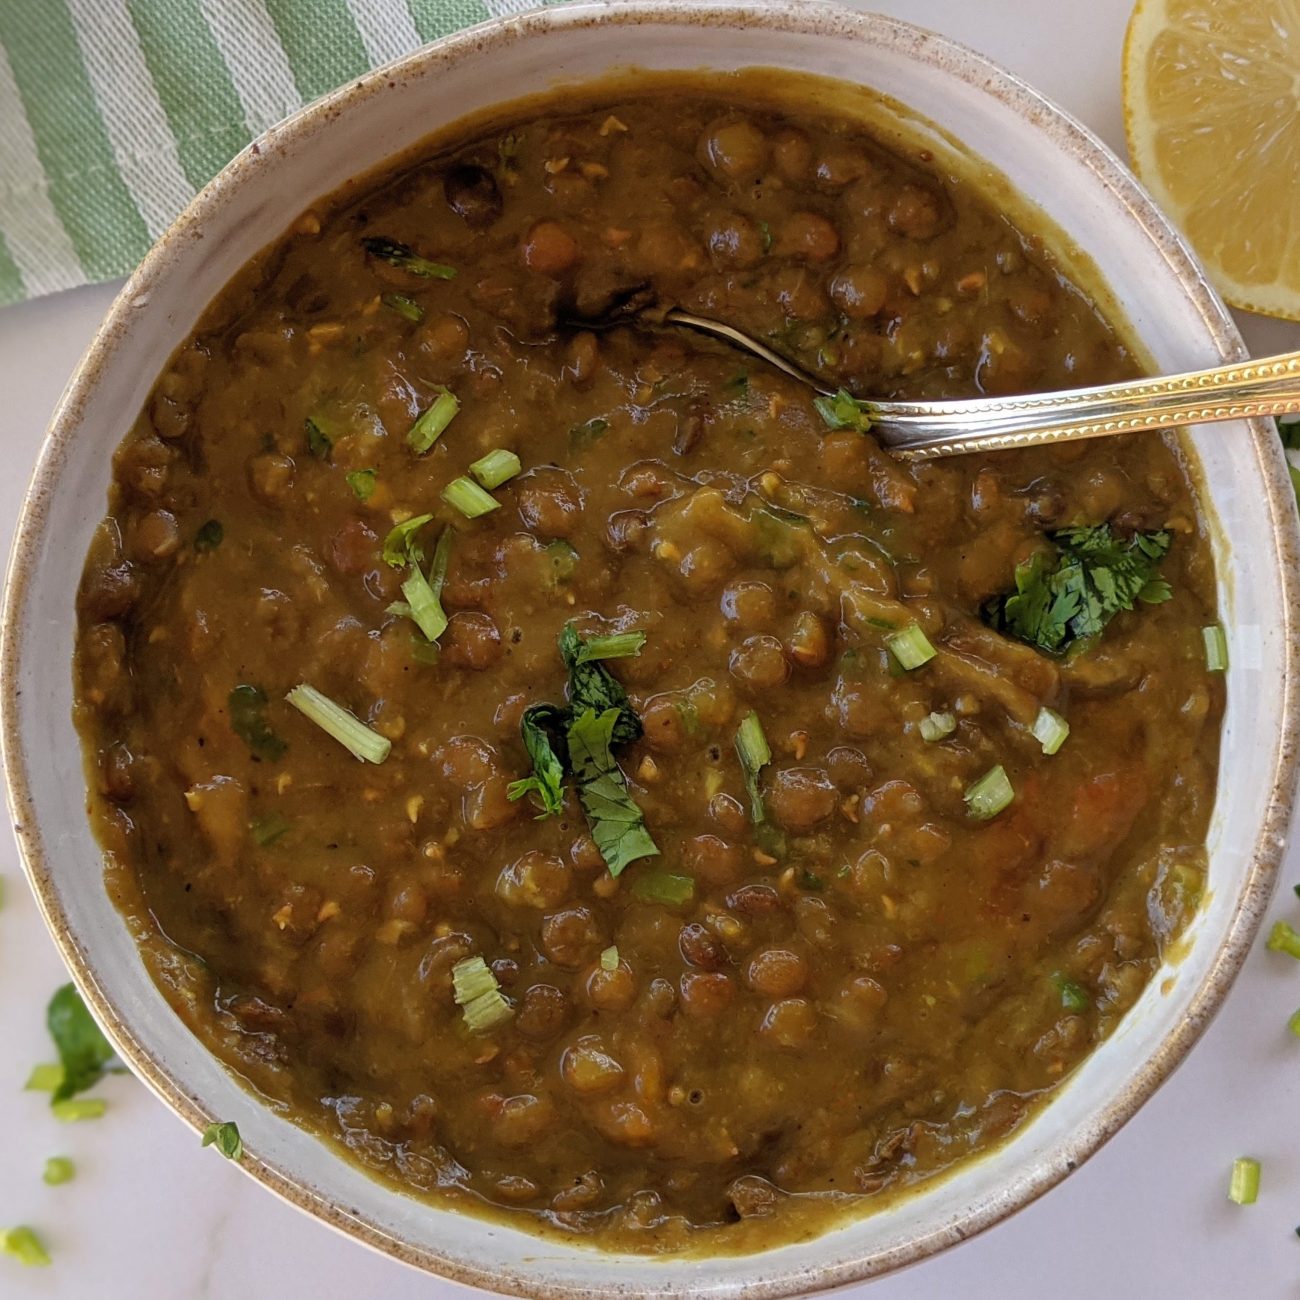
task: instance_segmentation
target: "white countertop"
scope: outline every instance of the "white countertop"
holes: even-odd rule
[[[1300,1041],[1287,1035],[1286,1020],[1300,1004],[1300,966],[1259,944],[1217,1020],[1177,1074],[1093,1160],[1040,1201],[981,1237],[869,1288],[870,1300],[928,1300],[959,1295],[1004,1300],[1250,1296],[1254,1300],[1295,1297],[1300,1289]],[[0,1081],[5,1133],[0,1160],[0,1227],[24,1221],[40,1228],[54,1256],[53,1268],[25,1270],[0,1257],[0,1296],[8,1300],[261,1300],[265,1297],[308,1297],[312,1300],[436,1300],[466,1293],[365,1250],[276,1200],[211,1151],[131,1077],[112,1078],[95,1091],[111,1103],[102,1121],[61,1126],[50,1117],[45,1096],[20,1091],[31,1064],[51,1057],[43,1013],[49,994],[67,978],[22,878],[14,845],[0,842]],[[1119,59],[1130,0],[885,0],[874,7],[945,32],[1002,62],[1070,109],[1123,154]],[[0,554],[7,549],[26,478],[49,413],[117,287],[103,285],[0,311]],[[1225,1200],[1230,1162],[1245,1153],[1264,1162],[1260,1200],[1249,1208]],[[1245,318],[1242,329],[1255,353],[1300,347],[1300,326]],[[1300,914],[1290,886],[1300,881],[1300,856],[1292,851],[1273,910],[1280,917]],[[65,1153],[78,1163],[75,1182],[51,1189],[41,1182],[43,1161]]]

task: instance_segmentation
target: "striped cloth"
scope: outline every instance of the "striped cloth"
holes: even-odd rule
[[[310,100],[364,72],[449,32],[506,13],[521,12],[555,0],[0,0],[0,305],[128,273],[201,186],[255,136]]]

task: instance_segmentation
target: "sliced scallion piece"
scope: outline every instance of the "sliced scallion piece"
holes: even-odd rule
[[[75,1175],[75,1166],[72,1160],[63,1156],[54,1156],[46,1160],[43,1172],[43,1180],[47,1185],[54,1186],[60,1185],[71,1181]]]
[[[1279,920],[1273,925],[1266,943],[1267,950],[1285,953],[1293,958],[1300,959],[1300,935],[1290,924],[1283,920]]]
[[[416,536],[421,528],[433,519],[432,514],[422,514],[406,520],[396,525],[386,536],[382,550],[382,558],[390,567],[399,568],[404,567],[408,562],[423,563],[423,553]]]
[[[34,1066],[24,1086],[25,1090],[36,1091],[55,1092],[62,1086],[65,1076],[64,1067],[58,1063],[44,1063]]]
[[[971,815],[978,820],[989,820],[1006,808],[1014,801],[1014,790],[1002,765],[997,765],[966,789],[964,797]]]
[[[28,1267],[44,1267],[51,1263],[50,1257],[44,1245],[30,1227],[22,1225],[0,1232],[0,1253],[15,1259],[21,1264]]]
[[[1070,727],[1061,715],[1050,709],[1041,707],[1032,728],[1032,734],[1040,742],[1043,754],[1051,756],[1057,753],[1070,733]]]
[[[1298,1010],[1288,1019],[1288,1029],[1293,1036],[1300,1037],[1300,1010]]]
[[[583,642],[575,661],[579,664],[600,660],[638,656],[646,641],[646,634],[640,630],[622,633],[592,637]]]
[[[484,489],[494,489],[521,472],[522,466],[520,459],[515,453],[504,449],[494,449],[469,465],[469,472]]]
[[[956,730],[957,723],[954,715],[950,712],[932,712],[919,722],[919,731],[924,741],[932,743],[941,740],[950,735]]]
[[[369,500],[374,491],[377,478],[377,471],[372,467],[346,473],[345,479],[357,499],[363,503]]]
[[[107,1109],[107,1104],[103,1099],[93,1098],[71,1098],[52,1102],[51,1110],[54,1117],[62,1122],[74,1122],[101,1118]]]
[[[401,590],[406,599],[410,616],[429,642],[436,641],[448,625],[448,618],[439,600],[418,564],[413,564],[409,575],[402,585]]]
[[[500,503],[476,483],[467,477],[461,476],[451,481],[443,490],[441,494],[443,500],[468,518],[476,518],[499,508]]]
[[[480,955],[458,961],[452,970],[454,1000],[461,1008],[467,1026],[473,1033],[483,1033],[508,1019],[514,1014],[513,1008],[501,992],[496,977]]]
[[[1234,1204],[1249,1205],[1255,1203],[1258,1197],[1261,1167],[1258,1160],[1248,1157],[1242,1157],[1235,1160],[1232,1167],[1228,1197]]]
[[[377,764],[385,761],[391,749],[391,742],[362,723],[350,712],[311,686],[304,683],[292,688],[285,697],[289,703],[328,734],[342,744],[358,759]]]
[[[417,454],[424,454],[430,449],[445,430],[459,410],[459,401],[447,387],[441,387],[435,400],[417,419],[409,431],[407,437],[408,443]]]
[[[406,296],[395,293],[383,294],[380,301],[405,319],[414,323],[418,323],[424,319],[424,310],[418,303]]]
[[[751,818],[755,824],[764,823],[766,816],[763,799],[758,780],[762,768],[771,762],[772,754],[756,712],[751,711],[742,721],[737,732],[735,744],[739,756],[751,807]]]
[[[1225,671],[1228,667],[1228,649],[1226,636],[1223,628],[1219,624],[1202,628],[1207,669],[1212,672]]]
[[[633,893],[644,900],[670,906],[680,906],[691,901],[695,894],[695,882],[692,877],[673,874],[665,871],[649,870],[636,873],[632,882]]]
[[[612,945],[601,952],[599,961],[601,968],[606,971],[613,971],[618,968],[620,959],[617,946]]]
[[[371,256],[396,266],[422,278],[453,279],[457,273],[456,268],[446,264],[434,262],[415,254],[409,246],[385,236],[363,238],[362,246]]]
[[[913,623],[903,629],[886,637],[885,643],[903,669],[910,671],[921,667],[935,656],[936,651],[919,624]]]

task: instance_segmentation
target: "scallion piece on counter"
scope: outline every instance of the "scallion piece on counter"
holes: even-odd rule
[[[39,1267],[48,1266],[51,1262],[49,1254],[43,1244],[30,1227],[18,1226],[0,1232],[0,1252],[17,1260],[20,1264],[30,1267]]]
[[[443,500],[468,518],[476,518],[499,508],[500,503],[476,483],[467,477],[461,476],[451,481],[443,490],[441,494]]]
[[[63,1156],[54,1156],[46,1160],[43,1172],[43,1180],[47,1185],[54,1186],[60,1185],[71,1181],[75,1175],[75,1166],[72,1160]]]
[[[762,768],[771,762],[772,754],[756,712],[752,711],[742,720],[737,733],[735,742],[751,804],[751,818],[755,824],[764,823],[766,816],[762,795],[758,780]]]
[[[469,472],[484,489],[494,489],[521,472],[522,466],[520,459],[514,452],[502,449],[494,449],[469,465]]]
[[[391,749],[391,742],[362,723],[349,711],[336,703],[305,682],[291,689],[284,698],[296,709],[344,746],[358,759],[378,764],[386,759]]]
[[[402,585],[401,590],[406,599],[411,618],[430,642],[436,641],[448,625],[448,619],[437,595],[418,564],[413,564],[409,575]]]
[[[1043,754],[1051,756],[1057,753],[1070,733],[1070,727],[1061,715],[1050,709],[1041,707],[1032,728],[1032,734],[1040,742]]]
[[[1259,1188],[1261,1167],[1258,1160],[1247,1157],[1242,1157],[1235,1160],[1232,1167],[1228,1196],[1233,1203],[1241,1205],[1253,1204],[1257,1200]]]
[[[1212,671],[1225,671],[1228,667],[1228,649],[1226,636],[1223,628],[1219,624],[1202,628],[1207,670]]]
[[[646,633],[639,631],[633,631],[603,636],[594,636],[584,642],[576,657],[576,663],[580,664],[594,661],[638,656],[646,641]]]
[[[449,389],[441,387],[435,400],[417,419],[407,434],[409,444],[417,454],[424,454],[430,449],[445,430],[459,410],[459,401]]]
[[[458,961],[452,970],[454,1000],[461,1008],[467,1027],[474,1033],[485,1032],[514,1015],[513,1008],[501,992],[496,977],[480,955]]]
[[[919,723],[919,730],[923,740],[931,743],[939,741],[952,734],[956,728],[956,718],[951,712],[932,712]]]
[[[886,644],[904,670],[910,671],[921,667],[935,656],[936,652],[919,624],[913,623],[905,628],[885,638]]]
[[[1291,1034],[1300,1038],[1300,1010],[1298,1010],[1288,1019],[1288,1028]]]
[[[611,946],[602,951],[599,959],[601,968],[606,971],[613,971],[618,968],[620,959],[617,946]]]
[[[56,1092],[64,1082],[65,1074],[63,1066],[58,1063],[43,1063],[35,1066],[32,1070],[24,1086],[25,1090],[35,1091]]]
[[[220,1153],[226,1158],[235,1161],[240,1161],[243,1153],[242,1139],[236,1123],[227,1121],[210,1123],[204,1130],[201,1141],[201,1147],[215,1145]]]
[[[381,300],[383,304],[410,322],[418,323],[424,319],[424,310],[419,303],[404,295],[392,293],[382,295]]]
[[[1014,799],[1014,790],[1002,765],[997,765],[971,785],[965,792],[965,800],[972,816],[979,820],[991,819],[1010,805]]]
[[[1283,920],[1279,920],[1273,925],[1266,943],[1267,950],[1281,952],[1300,960],[1300,936],[1290,924]]]
[[[54,1117],[62,1122],[74,1122],[101,1118],[108,1107],[104,1100],[96,1098],[71,1098],[53,1102],[51,1108]]]
[[[673,874],[665,871],[650,870],[636,873],[632,881],[633,892],[641,899],[670,906],[680,906],[691,901],[695,894],[695,882],[692,877]]]

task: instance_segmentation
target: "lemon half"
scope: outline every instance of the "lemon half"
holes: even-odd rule
[[[1135,171],[1192,244],[1224,298],[1236,307],[1300,321],[1300,0],[1139,0],[1128,26],[1124,52],[1123,91],[1127,142]]]

